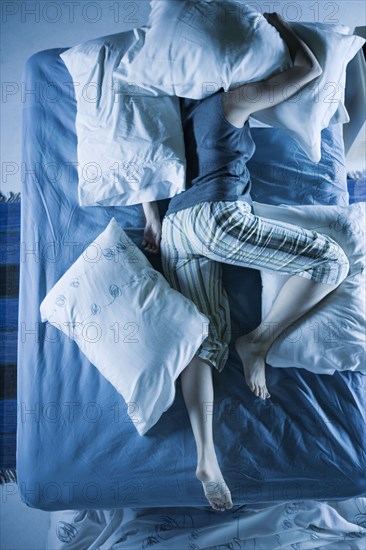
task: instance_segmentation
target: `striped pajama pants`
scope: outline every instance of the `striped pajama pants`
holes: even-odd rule
[[[349,267],[348,260],[340,246],[326,235],[292,225],[259,217],[251,213],[250,205],[242,201],[218,201],[201,203],[169,215],[164,218],[162,226],[161,255],[164,274],[171,286],[193,301],[201,312],[207,316],[210,322],[207,328],[207,336],[197,352],[198,356],[206,360],[219,371],[223,369],[227,359],[230,339],[230,313],[227,295],[222,285],[221,264],[225,263],[257,269],[275,271],[284,274],[298,275],[320,283],[338,284],[346,277]]]

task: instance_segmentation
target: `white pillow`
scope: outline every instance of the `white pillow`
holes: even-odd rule
[[[318,205],[296,206],[277,206],[261,204],[254,202],[254,214],[271,219],[293,224],[328,235],[340,245],[345,252],[350,262],[350,270],[348,276],[335,291],[331,293],[309,313],[299,320],[274,342],[267,355],[267,363],[274,367],[292,367],[303,368],[318,374],[332,374],[336,371],[350,370],[366,372],[365,359],[366,342],[365,325],[366,299],[365,295],[366,283],[366,242],[365,238],[366,216],[366,203],[357,203],[347,206],[328,206]],[[289,277],[262,270],[262,317],[265,317],[280,289]]]
[[[130,417],[140,435],[144,435],[172,404],[175,396],[175,382],[180,373],[188,365],[205,337],[208,318],[200,313],[193,302],[171,288],[162,275],[153,268],[144,255],[133,243],[113,217],[108,226],[88,247],[48,293],[40,307],[42,321],[47,321],[76,342],[81,350],[132,407],[128,407]]]
[[[131,83],[114,81],[113,72],[125,52],[138,38],[138,32],[129,31],[88,41],[73,47],[60,54],[72,77],[77,103],[76,123],[79,185],[78,190],[79,202],[81,206],[97,205],[110,206],[128,205],[168,198],[184,190],[185,180],[185,157],[184,140],[180,114],[179,99],[175,97],[155,97]]]
[[[348,28],[338,25],[334,28],[330,25],[318,23],[291,23],[292,28],[312,50],[322,68],[323,73],[313,81],[305,86],[294,96],[273,107],[252,113],[252,118],[272,126],[282,128],[289,132],[313,162],[319,162],[321,157],[321,130],[331,123],[349,122],[348,114],[344,106],[344,93],[346,81],[346,68],[348,63],[362,46],[365,40],[357,36],[347,34]]]
[[[230,85],[263,79],[280,69],[290,66],[290,59],[287,48],[277,32],[255,8],[233,0],[211,0],[151,0],[151,10],[147,26],[140,28],[140,39],[133,43],[121,60],[114,74],[123,80],[136,83],[156,95],[166,94],[199,99],[212,94],[222,87],[227,91]]]

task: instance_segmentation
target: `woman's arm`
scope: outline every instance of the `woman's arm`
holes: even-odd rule
[[[148,252],[153,253],[158,253],[160,249],[161,231],[161,222],[157,202],[152,202],[142,204],[145,216],[146,222],[142,243],[143,248]]]
[[[239,127],[243,126],[249,115],[256,111],[271,107],[293,96],[305,85],[313,80],[321,74],[322,70],[314,55],[305,43],[300,39],[286,22],[277,14],[263,14],[268,22],[276,28],[287,45],[293,64],[291,68],[264,80],[245,84],[223,94],[223,107],[224,113],[229,122]]]

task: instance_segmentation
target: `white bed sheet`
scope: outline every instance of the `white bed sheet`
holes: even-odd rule
[[[77,549],[90,550],[137,550],[151,547],[158,550],[197,550],[240,549],[273,550],[278,549],[299,550],[323,548],[330,549],[350,549],[364,550],[366,546],[366,498],[356,498],[338,502],[298,501],[262,506],[238,506],[224,513],[213,512],[209,507],[197,508],[132,509],[63,511],[59,512],[52,512],[47,548],[51,550]]]

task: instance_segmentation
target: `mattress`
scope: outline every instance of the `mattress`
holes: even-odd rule
[[[48,291],[114,216],[139,247],[141,242],[144,220],[141,205],[122,207],[79,207],[77,195],[77,168],[75,121],[76,107],[71,78],[59,55],[64,49],[58,48],[37,53],[26,62],[23,77],[27,89],[37,89],[38,93],[27,96],[23,109],[23,158],[24,176],[22,185],[18,357],[17,477],[21,498],[28,506],[45,510],[88,509],[135,507],[207,506],[202,487],[195,477],[196,453],[194,441],[178,378],[174,404],[145,436],[139,436],[128,416],[123,399],[81,352],[75,343],[40,320],[39,306]],[[337,372],[333,375],[316,375],[301,369],[277,369],[267,366],[267,379],[272,399],[262,402],[247,389],[238,357],[232,345],[228,361],[223,374],[214,372],[215,399],[207,414],[213,414],[214,438],[218,459],[235,505],[257,505],[306,499],[330,501],[365,495],[364,473],[366,464],[364,406],[365,378],[361,373]],[[293,160],[293,177],[283,176],[283,185],[275,185],[274,173],[266,169],[268,140],[262,148],[260,142],[270,130],[252,130],[258,147],[250,165],[253,175],[253,199],[259,202],[317,204],[348,204],[341,127],[334,126],[331,130],[323,130],[322,165],[308,165],[293,141],[289,146]],[[259,325],[261,310],[261,284],[259,271],[225,265],[224,283],[228,293],[232,316],[232,340]],[[278,150],[285,138],[279,129],[271,135]],[[159,259],[149,256],[155,267],[161,271]],[[162,200],[158,205],[162,214],[168,205]],[[335,166],[338,174],[337,185],[331,175]],[[284,172],[283,158],[275,169]],[[52,85],[54,93],[47,93]]]

